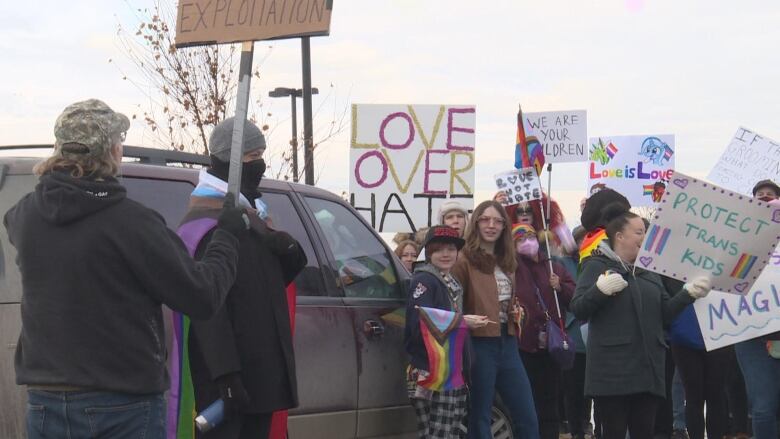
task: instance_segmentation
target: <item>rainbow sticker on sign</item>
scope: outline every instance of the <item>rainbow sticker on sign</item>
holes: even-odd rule
[[[643,195],[653,195],[654,189],[655,184],[650,184],[652,185],[643,185]]]
[[[649,252],[653,252],[659,255],[662,254],[671,233],[670,228],[663,228],[656,225],[652,225],[645,243],[644,250]]]
[[[743,253],[729,276],[740,279],[745,279],[745,278],[752,268],[757,259],[757,256],[747,254]]]

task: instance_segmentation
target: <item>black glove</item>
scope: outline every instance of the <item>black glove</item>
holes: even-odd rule
[[[230,415],[240,413],[249,405],[250,399],[248,394],[242,383],[240,372],[234,372],[218,377],[216,381],[220,391],[221,399],[223,400],[225,408],[224,409],[225,417],[229,417]]]
[[[219,219],[217,226],[234,235],[235,237],[240,239],[249,229],[249,218],[244,208],[236,208],[234,196],[230,193],[227,193]]]
[[[268,232],[261,235],[263,243],[269,247],[274,254],[282,255],[290,253],[297,249],[298,243],[293,237],[286,232],[269,230]]]

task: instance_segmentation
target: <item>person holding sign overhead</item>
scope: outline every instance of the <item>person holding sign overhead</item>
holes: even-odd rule
[[[513,422],[516,439],[535,439],[539,438],[538,425],[529,381],[519,354],[517,340],[522,313],[514,293],[513,282],[517,265],[508,217],[501,204],[495,201],[484,201],[474,209],[465,238],[466,243],[461,256],[453,269],[453,274],[464,288],[464,312],[469,314],[484,315],[490,320],[486,326],[472,329],[473,363],[471,376],[470,405],[468,428],[469,438],[480,439],[491,437],[490,425],[493,402],[496,390],[508,408]]]
[[[780,360],[770,356],[769,347],[780,339],[780,334],[776,333],[738,343],[734,346],[738,362],[743,374],[752,418],[753,433],[756,439],[774,439],[778,438],[777,413],[780,406]],[[766,202],[774,202],[780,195],[780,187],[771,180],[762,180],[755,185],[752,192],[754,197]]]
[[[656,408],[661,399],[666,397],[665,374],[665,347],[663,326],[671,322],[687,305],[709,293],[710,283],[708,278],[697,278],[684,285],[683,290],[670,299],[659,275],[634,266],[645,232],[643,219],[626,209],[622,203],[606,205],[601,217],[604,223],[606,236],[583,262],[574,297],[569,306],[578,319],[589,321],[585,393],[595,399],[601,410],[604,427],[604,439],[624,439],[628,430],[632,439],[651,439],[653,435]]]

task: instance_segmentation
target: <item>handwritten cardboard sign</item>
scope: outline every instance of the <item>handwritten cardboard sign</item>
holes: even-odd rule
[[[470,105],[375,105],[353,104],[350,155],[350,202],[379,232],[407,232],[435,224],[438,207],[448,199],[455,199],[468,208],[473,207],[475,151],[475,107]]]
[[[279,0],[179,0],[178,6],[175,43],[177,47],[207,44],[276,39],[306,36],[329,35],[333,0],[299,0],[295,1]]]
[[[694,307],[702,334],[706,349],[709,351],[775,332],[780,331],[780,255],[777,248],[771,257],[770,261],[749,292],[744,296],[725,293],[713,290],[707,297],[698,300],[694,303]]]
[[[503,206],[508,206],[530,201],[542,199],[542,192],[538,174],[532,166],[528,168],[515,169],[495,175],[496,187],[507,195],[506,201],[502,202]]]
[[[659,201],[664,190],[668,185],[669,177],[674,167],[675,139],[673,135],[637,135],[629,136],[595,137],[590,139],[589,162],[589,178],[588,186],[590,195],[604,188],[614,189],[626,196],[633,207],[652,206]]]
[[[744,194],[752,195],[752,187],[759,181],[766,179],[780,182],[780,143],[758,134],[741,126],[706,179],[725,188]]]
[[[641,267],[683,281],[702,276],[710,278],[714,289],[733,294],[744,294],[748,292],[767,263],[780,239],[780,208],[769,204],[719,187],[674,171],[670,182],[657,208],[652,222],[646,234],[636,262]]]
[[[533,130],[542,146],[546,163],[579,162],[588,161],[587,115],[585,110],[572,110],[570,111],[557,111],[522,113],[527,123]]]

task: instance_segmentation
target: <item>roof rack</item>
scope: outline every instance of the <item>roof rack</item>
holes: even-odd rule
[[[170,163],[176,163],[200,165],[206,166],[210,164],[210,160],[208,156],[179,151],[125,145],[123,148],[123,157],[138,158],[140,163],[162,166],[165,166]],[[38,144],[36,145],[22,145],[0,146],[0,151],[13,150],[36,149],[50,149],[54,146],[50,144]]]

